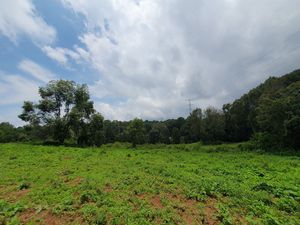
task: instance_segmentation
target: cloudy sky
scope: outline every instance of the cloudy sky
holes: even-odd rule
[[[188,115],[187,99],[192,99],[193,107],[221,106],[225,103],[232,101],[270,76],[279,76],[296,69],[300,67],[300,0],[139,0],[53,0],[49,1],[35,0],[0,0],[0,121],[8,121],[16,125],[23,124],[17,117],[21,110],[23,100],[38,100],[37,88],[54,79],[70,79],[80,83],[87,83],[96,108],[108,119],[128,120],[137,117],[148,119],[159,119],[174,118]]]

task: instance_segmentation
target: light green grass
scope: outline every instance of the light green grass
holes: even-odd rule
[[[0,223],[17,224],[24,222],[30,224],[62,223],[77,224],[202,224],[210,223],[235,224],[300,224],[300,158],[295,156],[282,156],[251,152],[240,151],[238,145],[203,146],[199,144],[171,146],[147,146],[131,149],[121,145],[115,145],[98,148],[85,148],[58,147],[16,144],[1,144],[0,151]]]

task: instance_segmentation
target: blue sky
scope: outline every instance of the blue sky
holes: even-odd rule
[[[300,68],[300,2],[296,0],[231,0],[209,1],[190,0],[186,1],[174,0],[161,1],[157,0],[54,0],[50,1],[32,0],[0,0],[0,122],[8,121],[16,125],[24,124],[16,117],[20,113],[23,100],[38,100],[38,88],[53,79],[69,79],[81,83],[87,83],[96,108],[105,118],[127,120],[137,117],[148,119],[162,119],[186,116],[188,112],[187,99],[192,99],[193,107],[221,106],[225,103],[230,102],[258,84],[271,75],[278,76]]]

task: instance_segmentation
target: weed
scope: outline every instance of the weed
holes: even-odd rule
[[[29,189],[30,187],[30,183],[28,182],[24,182],[26,181],[22,182],[19,186],[18,189],[21,190]]]

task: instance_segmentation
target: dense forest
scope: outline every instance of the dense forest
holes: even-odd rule
[[[170,119],[163,121],[152,121],[137,119],[130,121],[112,121],[104,119],[100,113],[96,112],[91,101],[87,86],[64,80],[52,81],[46,86],[39,89],[40,101],[36,103],[28,101],[24,101],[23,112],[18,117],[28,124],[17,128],[6,122],[0,124],[0,142],[38,142],[62,144],[67,143],[82,146],[99,146],[103,144],[117,142],[130,142],[134,145],[148,143],[154,144],[158,143],[171,144],[199,142],[207,143],[238,142],[251,140],[251,142],[262,149],[273,149],[280,148],[299,149],[300,145],[300,69],[278,78],[271,77],[261,84],[230,104],[224,104],[222,109],[210,107],[205,109],[197,108],[193,110],[187,118]]]

